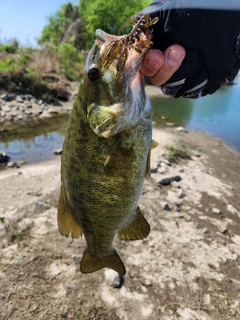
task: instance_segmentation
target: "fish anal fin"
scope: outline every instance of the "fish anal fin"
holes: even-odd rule
[[[94,272],[101,269],[105,267],[112,269],[119,273],[121,275],[125,275],[126,271],[125,267],[119,256],[115,250],[113,248],[113,252],[109,255],[108,255],[100,256],[102,255],[97,255],[88,251],[87,247],[84,252],[83,257],[80,264],[80,271],[83,273],[89,273]]]
[[[68,236],[71,234],[72,238],[79,238],[82,234],[82,230],[80,226],[76,220],[68,203],[66,196],[65,190],[63,185],[62,184],[58,205],[58,213],[57,218],[58,222],[58,226],[60,234],[64,236]]]
[[[144,217],[139,207],[138,207],[136,211],[136,214],[134,219],[123,229],[118,232],[118,235],[119,239],[124,240],[138,240],[146,238],[150,232],[150,226],[146,219]]]
[[[151,145],[151,149],[152,149],[156,148],[159,144],[157,141],[153,140],[152,139]]]

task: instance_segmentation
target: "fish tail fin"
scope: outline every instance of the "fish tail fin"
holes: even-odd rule
[[[150,226],[146,219],[144,217],[139,207],[136,210],[136,214],[134,218],[128,225],[118,232],[118,235],[119,239],[124,240],[140,240],[146,238],[150,232]]]
[[[122,275],[125,275],[126,271],[125,267],[119,256],[115,250],[113,248],[113,252],[110,255],[102,256],[97,255],[89,252],[87,248],[86,248],[84,252],[83,257],[80,264],[80,271],[83,273],[89,273],[94,272],[101,269],[105,267],[115,270],[117,272]]]

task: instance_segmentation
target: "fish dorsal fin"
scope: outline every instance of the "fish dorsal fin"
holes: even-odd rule
[[[136,210],[136,214],[133,220],[124,228],[118,232],[118,235],[119,239],[124,240],[138,240],[146,238],[150,232],[150,226],[146,219],[144,217],[139,207]]]
[[[123,174],[123,173],[131,168],[132,163],[134,155],[133,147],[127,148],[122,147],[119,142],[117,142],[112,149],[109,155],[108,155],[104,164],[105,169],[106,173],[111,173],[113,170],[114,172],[118,171]]]
[[[64,187],[62,184],[58,205],[58,216],[57,216],[59,232],[64,236],[68,236],[71,234],[72,238],[79,238],[82,234],[82,230],[80,226],[76,220],[68,203]]]
[[[125,275],[126,271],[125,267],[119,256],[115,250],[113,248],[113,252],[110,255],[102,256],[91,253],[87,250],[89,249],[87,247],[84,252],[83,257],[80,264],[80,271],[83,273],[89,273],[94,272],[101,269],[105,267],[112,269],[119,273],[121,275]]]

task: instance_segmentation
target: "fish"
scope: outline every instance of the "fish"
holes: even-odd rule
[[[61,161],[61,188],[58,206],[58,225],[61,235],[74,238],[78,238],[84,235],[87,245],[80,263],[80,272],[85,273],[91,273],[106,267],[114,270],[121,275],[125,275],[126,269],[120,257],[114,248],[113,243],[116,236],[121,240],[138,240],[146,238],[150,231],[150,226],[140,209],[138,205],[142,190],[145,177],[150,177],[150,150],[158,144],[152,140],[152,120],[150,100],[145,91],[144,76],[140,69],[141,64],[149,44],[142,48],[134,48],[131,41],[128,47],[129,38],[127,39],[124,50],[125,55],[119,66],[120,53],[112,58],[112,53],[117,53],[116,48],[122,50],[123,36],[116,36],[110,35],[99,29],[96,32],[96,40],[88,55],[83,76],[81,81],[68,126],[63,146]],[[142,38],[136,37],[134,47],[139,43],[143,44]],[[106,58],[111,60],[106,67]]]

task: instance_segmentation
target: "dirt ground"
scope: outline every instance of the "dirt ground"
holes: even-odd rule
[[[160,145],[152,152],[152,179],[145,182],[140,206],[151,226],[151,234],[143,241],[126,242],[116,241],[115,246],[127,269],[127,273],[124,279],[111,270],[104,269],[89,275],[82,275],[79,270],[79,262],[85,246],[85,239],[74,240],[59,236],[56,219],[57,213],[56,209],[60,184],[60,159],[32,165],[26,165],[19,169],[11,169],[0,171],[0,319],[8,320],[19,319],[87,319],[108,320],[112,319],[137,320],[151,319],[174,320],[240,319],[240,192],[240,156],[232,152],[223,142],[199,132],[180,132],[173,128],[167,129],[154,129],[154,138]],[[182,150],[192,159],[179,159],[178,163],[168,162],[166,145],[172,146],[175,150]],[[160,184],[161,179],[180,176],[181,180],[167,185]]]

